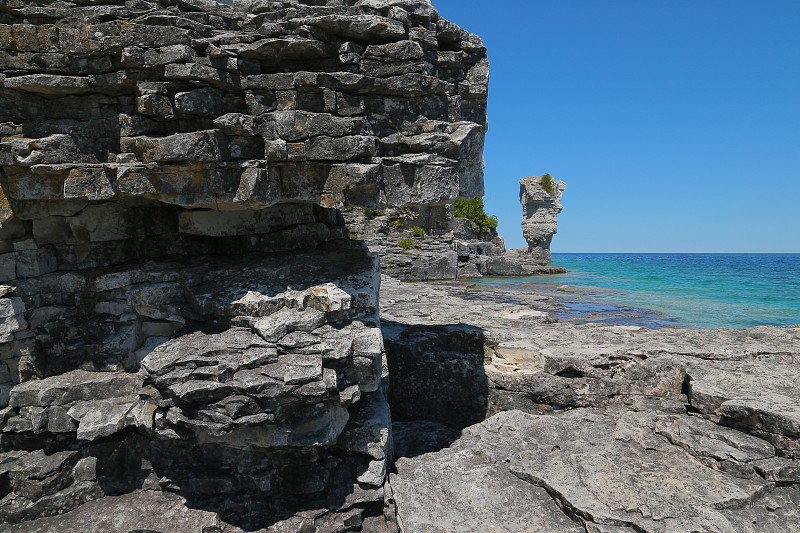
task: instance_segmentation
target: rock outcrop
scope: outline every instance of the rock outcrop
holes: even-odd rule
[[[566,185],[563,181],[554,180],[550,175],[528,177],[520,180],[520,201],[523,207],[523,216],[522,225],[523,235],[528,243],[527,255],[531,260],[540,264],[547,264],[551,261],[550,246],[553,237],[557,231],[557,216],[562,211],[561,198]]]
[[[365,241],[371,249],[380,255],[384,273],[398,279],[410,281],[442,280],[488,276],[523,276],[566,272],[563,268],[551,265],[550,243],[557,229],[557,216],[562,211],[561,198],[567,184],[547,176],[520,179],[520,198],[523,208],[522,231],[529,245],[527,249],[506,249],[504,241],[493,227],[482,226],[471,219],[454,216],[453,205],[407,206],[382,210],[349,208],[344,215],[353,235]]]
[[[691,531],[782,531],[799,529],[799,328],[758,328],[740,331],[685,331],[555,323],[536,295],[473,293],[467,288],[406,285],[386,277],[381,298],[378,258],[353,234],[362,232],[391,271],[410,279],[524,272],[492,232],[452,217],[453,201],[480,196],[488,66],[481,40],[442,19],[426,0],[5,0],[0,8],[0,521],[12,533],[322,532],[585,531],[596,533]],[[523,191],[532,265],[544,264],[563,185],[556,181],[554,192]],[[407,232],[411,245],[408,256],[385,243]],[[384,483],[396,456],[396,472]]]
[[[378,313],[378,260],[352,239],[338,208],[445,204],[482,194],[482,163],[487,77],[486,51],[479,39],[443,20],[426,0],[233,1],[183,0],[7,1],[0,5],[0,435],[0,521],[19,531],[231,531],[269,527],[282,531],[357,531],[383,513],[383,480],[391,454],[390,418],[385,394],[386,372]],[[148,521],[135,520],[127,505],[147,505]],[[97,512],[120,517],[112,524],[97,519]]]

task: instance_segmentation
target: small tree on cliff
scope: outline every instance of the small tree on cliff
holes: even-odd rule
[[[454,216],[460,218],[465,218],[473,222],[478,225],[483,233],[496,230],[498,222],[496,217],[487,215],[485,211],[482,197],[476,197],[470,200],[456,200],[454,204]]]
[[[541,185],[544,191],[548,193],[549,195],[554,196],[555,194],[555,183],[553,178],[548,172],[542,176],[541,181]]]

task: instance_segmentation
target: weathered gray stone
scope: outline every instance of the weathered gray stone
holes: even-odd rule
[[[214,130],[207,130],[194,133],[176,134],[161,138],[145,137],[123,138],[123,151],[135,153],[143,162],[214,161],[220,160],[224,144],[223,138]]]
[[[136,393],[140,387],[140,381],[136,375],[118,372],[89,372],[82,370],[75,370],[67,373],[43,379],[36,379],[27,381],[16,386],[11,393],[10,403],[11,407],[64,405],[77,401],[81,401],[114,398]]]
[[[512,411],[502,413],[466,430],[459,441],[447,450],[410,459],[400,459],[391,482],[403,531],[483,531],[488,522],[506,516],[502,523],[513,531],[528,531],[532,520],[540,524],[537,529],[557,526],[554,531],[589,530],[604,531],[602,527],[621,526],[626,530],[653,531],[687,531],[713,527],[738,531],[736,515],[725,510],[747,509],[769,492],[769,485],[761,479],[739,479],[709,468],[693,466],[693,457],[653,434],[648,417],[631,413],[616,416],[577,410],[558,416],[535,416]],[[452,489],[463,484],[466,472],[481,472],[481,486],[494,488],[478,492]],[[556,502],[582,525],[572,523],[556,508]],[[470,498],[485,497],[482,505],[469,505]]]
[[[555,324],[541,316],[554,309],[551,297],[505,290],[448,285],[403,284],[385,278],[382,287],[383,325],[392,380],[392,407],[397,427],[432,424],[423,420],[453,421],[466,410],[459,406],[484,394],[489,399],[471,410],[497,415],[457,436],[449,432],[433,443],[414,443],[415,435],[395,434],[400,451],[405,439],[412,442],[391,479],[401,531],[484,531],[489,520],[517,511],[540,531],[559,523],[547,511],[560,512],[580,524],[580,530],[599,532],[649,531],[783,531],[799,527],[794,488],[784,489],[778,485],[797,483],[796,440],[791,422],[793,399],[798,397],[793,363],[800,353],[799,328],[760,327],[747,330],[650,330],[639,327]],[[471,381],[441,363],[457,345],[477,378]],[[480,471],[482,491],[471,486],[453,490]],[[529,486],[513,493],[509,473]],[[526,530],[513,516],[502,524]],[[531,417],[508,409],[550,414]],[[447,388],[446,380],[455,376],[459,387]],[[492,505],[497,492],[507,499]],[[480,496],[488,505],[470,504]],[[436,380],[440,387],[430,386],[424,379]]]
[[[768,440],[783,454],[795,458],[800,458],[800,403],[798,399],[798,384],[797,373],[800,368],[791,359],[782,361],[725,361],[702,363],[691,362],[688,367],[689,381],[688,396],[692,406],[713,419]]]
[[[523,219],[522,224],[523,234],[528,244],[528,253],[541,264],[548,264],[551,259],[549,248],[553,236],[557,230],[557,216],[562,211],[561,197],[566,187],[564,182],[555,180],[548,175],[523,178],[520,182],[520,201],[523,206]]]
[[[138,397],[123,397],[110,400],[101,400],[80,402],[69,409],[68,415],[78,423],[76,438],[81,440],[92,441],[115,434],[134,424],[133,410],[139,404]]]
[[[189,508],[184,499],[177,495],[166,492],[143,491],[119,496],[108,496],[85,504],[72,511],[59,516],[43,518],[10,526],[9,533],[64,533],[78,531],[89,533],[132,533],[139,531],[166,533],[170,531],[183,531],[189,533],[210,533],[219,530],[217,513]],[[141,513],[142,509],[148,509],[148,513]]]

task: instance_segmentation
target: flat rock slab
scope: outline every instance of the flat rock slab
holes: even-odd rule
[[[687,362],[689,381],[688,398],[693,407],[712,418],[718,419],[723,423],[762,437],[773,443],[786,457],[800,458],[800,357],[795,364],[795,357],[776,356],[761,360],[748,360]]]
[[[716,453],[748,462],[773,453],[768,443],[749,436],[737,442],[722,428],[715,433],[713,423],[687,416],[653,412],[578,409],[557,415],[533,415],[517,411],[506,411],[467,429],[451,447],[438,452],[400,460],[390,479],[402,528],[404,532],[555,531],[582,531],[667,533],[681,531],[726,532],[761,531],[753,522],[775,523],[770,514],[782,509],[784,531],[800,530],[800,518],[791,504],[798,495],[792,489],[776,495],[777,503],[766,498],[775,486],[755,474],[741,478],[719,470],[719,463],[708,459]],[[663,434],[665,425],[677,426],[682,424],[684,439],[696,444],[673,444]]]
[[[582,533],[584,529],[560,511],[558,507],[543,488],[534,486],[511,473],[507,464],[488,456],[485,450],[461,446],[455,449],[420,456],[414,459],[401,459],[397,464],[398,473],[389,478],[395,496],[400,530],[405,533],[492,533],[507,532]]]
[[[71,533],[75,532],[90,533],[172,533],[176,532],[191,533],[221,532],[219,519],[216,513],[188,508],[184,499],[176,495],[146,491],[120,496],[109,496],[89,502],[70,512],[57,516],[43,518],[5,527],[8,533]]]

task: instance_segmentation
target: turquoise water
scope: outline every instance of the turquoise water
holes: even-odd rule
[[[541,286],[559,287],[565,301],[564,317],[575,320],[585,315],[601,317],[600,321],[620,323],[637,323],[631,310],[655,311],[659,319],[644,325],[712,328],[717,327],[741,328],[762,325],[785,325],[800,324],[800,254],[554,254],[553,264],[567,268],[569,272],[565,274],[519,278],[489,278],[478,281],[483,285],[531,284]],[[603,312],[623,318],[613,320],[602,319]]]

